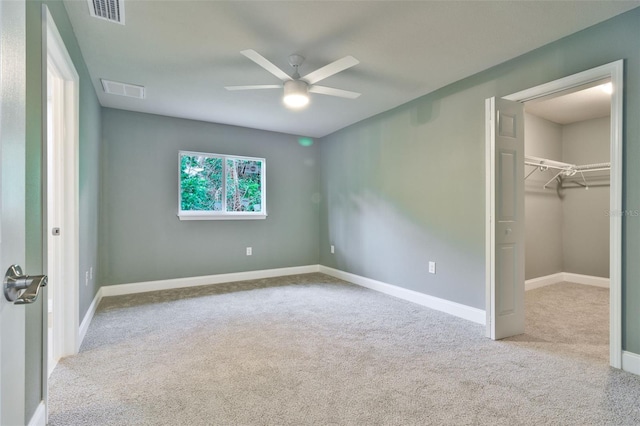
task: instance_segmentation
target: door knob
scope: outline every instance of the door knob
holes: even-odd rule
[[[3,285],[5,298],[10,302],[17,304],[29,304],[35,302],[38,296],[41,287],[47,286],[47,275],[42,275],[32,276],[24,275],[20,266],[16,265],[12,265],[6,272]]]

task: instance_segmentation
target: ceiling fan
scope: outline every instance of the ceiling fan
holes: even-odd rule
[[[309,103],[309,93],[314,93],[352,99],[359,97],[360,93],[318,85],[316,83],[353,66],[360,62],[352,56],[347,56],[320,68],[302,77],[299,75],[298,68],[303,63],[305,58],[300,55],[294,54],[289,56],[289,63],[294,69],[294,73],[290,76],[254,50],[249,49],[239,52],[283,81],[283,84],[261,85],[229,86],[224,87],[229,91],[268,89],[284,89],[283,101],[289,108],[301,108]]]

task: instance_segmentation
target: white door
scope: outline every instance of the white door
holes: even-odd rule
[[[0,2],[0,214],[0,274],[3,282],[5,272],[12,263],[24,265],[25,257],[25,100],[26,93],[25,78],[26,73],[25,60],[25,3],[22,1]],[[13,305],[0,294],[0,425],[25,425],[25,326],[26,305]]]
[[[521,189],[524,184],[524,121],[523,104],[502,99],[491,98],[486,100],[487,118],[487,129],[488,179],[492,180],[487,200],[488,225],[487,230],[487,249],[489,258],[487,278],[490,284],[487,296],[487,336],[496,340],[524,333],[524,194]]]

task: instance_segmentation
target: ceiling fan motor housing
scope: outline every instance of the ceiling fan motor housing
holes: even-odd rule
[[[284,96],[304,94],[308,94],[308,85],[305,81],[299,80],[289,80],[284,83]]]

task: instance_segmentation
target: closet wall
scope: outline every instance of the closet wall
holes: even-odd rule
[[[580,187],[563,189],[557,192],[555,182],[543,190],[543,185],[557,173],[551,170],[545,172],[537,171],[525,180],[525,215],[526,219],[525,276],[527,280],[561,272],[567,272],[609,278],[609,176],[608,172],[584,174],[590,189]],[[561,125],[525,112],[525,154],[579,165],[605,162],[609,161],[609,136],[610,117],[605,117],[571,124]],[[527,166],[524,173],[529,173],[533,168]]]
[[[608,172],[593,172],[585,175],[590,189],[575,188],[563,190],[563,254],[564,272],[609,278],[609,199],[610,189]],[[592,164],[610,161],[610,117],[604,117],[563,126],[562,147],[563,161],[574,164]]]

